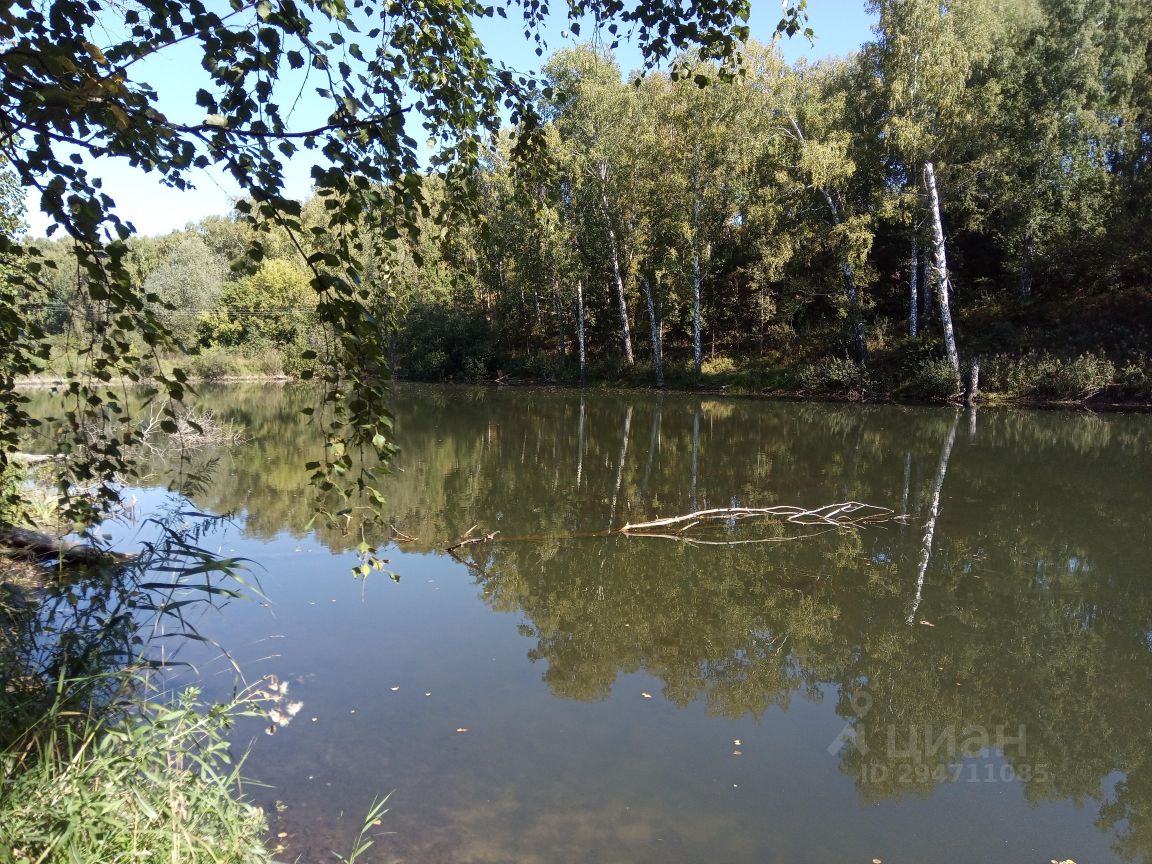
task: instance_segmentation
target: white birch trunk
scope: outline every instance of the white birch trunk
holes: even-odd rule
[[[862,321],[858,290],[854,276],[854,270],[845,256],[841,263],[841,270],[852,323],[853,340],[855,344],[858,360],[862,366],[866,366],[868,361],[867,345]],[[833,225],[839,225],[841,221],[839,211],[831,194],[826,188],[820,188],[830,212]]]
[[[607,164],[602,164],[600,168],[602,214],[604,218],[609,242],[609,250],[615,286],[616,299],[621,320],[621,333],[626,363],[631,366],[634,362],[627,305],[627,297],[621,265],[617,237],[612,222],[606,189],[607,181]]]
[[[944,332],[945,347],[949,361],[956,375],[957,381],[961,378],[960,363],[951,314],[950,299],[951,288],[947,265],[945,240],[940,212],[939,197],[933,163],[929,161],[924,164],[924,180],[928,191],[932,224],[937,299]]]
[[[650,278],[645,278],[642,282],[649,320],[651,335],[653,361],[657,388],[664,388],[664,376],[662,363],[661,332],[662,326],[656,313],[652,287]]]
[[[561,358],[566,357],[566,347],[563,318],[563,308],[561,300],[558,277],[553,276],[553,297],[558,339],[559,354]]]
[[[691,180],[692,210],[693,285],[693,338],[695,375],[699,378],[702,372],[702,339],[701,306],[702,268],[701,256],[700,217],[699,166],[700,151],[697,143]]]
[[[910,277],[909,333],[912,338],[918,337],[919,327],[918,313],[919,299],[919,268],[920,270],[918,237],[914,232],[911,243]]]
[[[585,321],[582,286],[582,279],[577,279],[577,329],[580,382],[583,386],[585,379],[586,352],[585,349]]]

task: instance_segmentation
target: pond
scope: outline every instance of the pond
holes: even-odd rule
[[[386,554],[399,580],[351,577],[359,528],[311,530],[313,497],[301,480],[318,434],[297,412],[314,398],[306,389],[243,385],[204,392],[204,405],[246,427],[252,440],[220,453],[211,483],[191,497],[206,512],[236,512],[233,526],[208,537],[221,553],[248,557],[266,599],[233,602],[199,622],[252,680],[276,674],[304,707],[271,737],[253,721],[239,724],[236,741],[250,745],[248,794],[265,806],[284,860],[320,861],[347,850],[374,798],[392,792],[369,862],[869,862],[1138,862],[1152,859],[1152,423],[1148,416],[792,403],[690,395],[404,386],[394,388],[398,454],[387,487],[389,523],[414,540],[391,544]],[[889,508],[908,518],[841,531],[776,523],[691,529],[710,544],[602,533],[629,522],[717,507],[830,504],[851,500]],[[193,644],[183,650],[211,698],[230,694],[236,674],[218,652]],[[496,539],[444,552],[471,528]],[[160,492],[140,490],[146,507]]]

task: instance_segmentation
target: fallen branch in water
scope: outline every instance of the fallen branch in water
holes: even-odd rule
[[[394,536],[393,540],[397,542],[417,542],[418,538],[401,531],[391,524],[389,524],[389,527],[392,531]]]
[[[899,520],[905,518],[888,508],[851,501],[809,509],[797,506],[783,505],[766,508],[714,508],[677,516],[624,525],[612,533],[632,534],[645,533],[660,529],[681,526],[676,533],[680,534],[704,522],[731,522],[753,519],[777,519],[787,523],[808,526],[821,526],[845,528]]]
[[[566,534],[559,537],[548,535],[501,537],[500,542],[540,542],[559,539],[602,537],[618,535],[676,540],[690,545],[709,546],[730,546],[782,542],[816,536],[830,531],[848,529],[889,522],[904,522],[908,517],[888,508],[851,501],[808,509],[798,506],[786,505],[764,508],[713,508],[676,516],[629,524],[608,530]],[[724,524],[732,528],[737,522],[767,520],[820,529],[803,534],[784,537],[733,539],[701,539],[687,535],[688,531],[702,525]],[[454,543],[444,549],[450,553],[465,546],[493,541],[499,532],[473,537],[474,525]]]
[[[246,439],[245,433],[230,421],[221,421],[210,411],[198,411],[192,408],[185,408],[180,415],[173,419],[155,410],[139,424],[140,441],[153,453],[174,452],[184,450],[197,450],[208,447],[234,446],[243,443]]]
[[[476,537],[469,537],[478,525],[474,525],[453,544],[447,547],[445,551],[450,553],[457,549],[461,548],[468,545],[477,544],[492,541],[499,532],[498,531]]]

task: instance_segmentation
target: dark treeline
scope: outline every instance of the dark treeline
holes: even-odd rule
[[[1011,398],[1078,401],[1102,392],[1114,399],[1152,399],[1150,257],[1146,239],[1152,231],[1152,12],[1143,0],[969,0],[945,5],[927,0],[874,0],[875,37],[850,57],[788,67],[774,49],[750,43],[738,74],[701,63],[678,81],[661,72],[625,79],[610,54],[590,44],[564,49],[546,62],[539,109],[548,146],[543,160],[515,159],[512,132],[492,142],[478,173],[468,217],[445,205],[446,188],[436,173],[425,180],[424,230],[367,242],[361,269],[382,313],[395,322],[390,361],[401,378],[483,380],[508,375],[544,380],[610,380],[647,384],[729,384],[747,389],[954,398],[977,358],[985,391]],[[199,351],[191,370],[207,378],[230,371],[297,371],[296,356],[319,341],[308,313],[316,306],[295,246],[272,232],[260,270],[242,277],[228,269],[251,245],[250,229],[229,218],[214,218],[167,237],[132,240],[135,275],[168,309],[171,327],[184,344]],[[60,262],[54,286],[31,307],[61,334],[75,323],[66,246],[43,244]],[[316,197],[304,205],[304,225],[322,225],[326,201]]]

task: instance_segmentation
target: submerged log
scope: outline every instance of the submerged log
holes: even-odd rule
[[[40,559],[54,558],[64,563],[88,565],[111,564],[123,564],[136,559],[134,555],[106,550],[87,544],[69,540],[29,529],[6,525],[0,525],[0,546]]]

